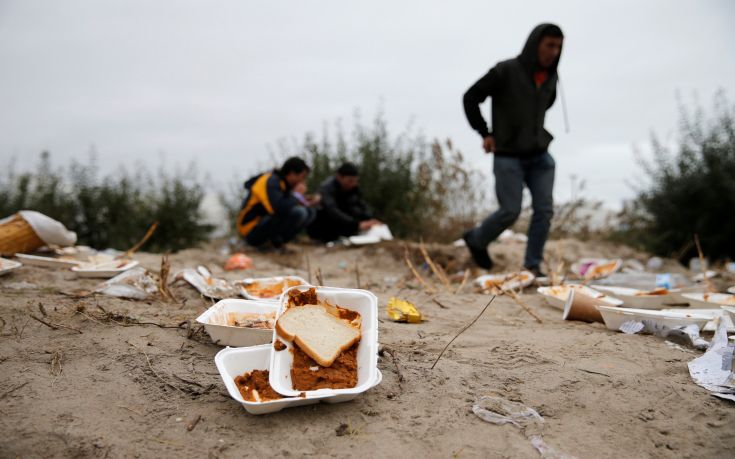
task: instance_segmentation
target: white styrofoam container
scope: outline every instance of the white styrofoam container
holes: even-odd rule
[[[285,408],[306,405],[315,404],[321,401],[331,403],[350,400],[343,397],[339,400],[334,400],[338,396],[324,394],[312,395],[305,394],[305,397],[289,397],[281,399],[263,402],[253,402],[244,400],[237,387],[234,380],[238,376],[254,370],[267,370],[273,348],[271,344],[266,344],[244,348],[232,348],[228,347],[218,352],[215,357],[215,364],[231,397],[243,405],[247,412],[257,415],[276,412]],[[382,380],[382,373],[378,371],[376,380],[373,381],[371,387],[377,386]],[[357,397],[356,393],[352,398]]]
[[[537,292],[544,296],[549,305],[558,309],[564,310],[571,288],[587,296],[600,300],[612,306],[621,306],[624,302],[583,285],[575,284],[567,284],[562,286],[546,287],[538,287]],[[558,294],[553,294],[551,293],[558,290]]]
[[[311,285],[301,277],[289,275],[290,276],[280,276],[261,278],[248,278],[238,282],[240,284],[247,284],[257,282],[266,284],[270,284],[280,282],[286,279],[298,280],[303,285]],[[252,300],[265,300],[274,302],[278,302],[283,292],[282,292],[275,296],[271,297],[261,297],[252,295],[245,289],[243,285],[240,285],[240,292],[243,297]]]
[[[16,261],[6,259],[0,257],[0,276],[8,273],[21,267],[22,265],[21,263]]]
[[[638,289],[623,287],[600,285],[591,285],[592,288],[605,292],[616,298],[622,300],[625,306],[628,307],[643,309],[660,309],[669,304],[673,304],[677,303],[678,291],[674,290],[669,291],[666,295],[639,295],[643,291]]]
[[[578,276],[587,279],[600,279],[608,276],[618,271],[622,266],[622,259],[608,259],[584,258],[570,266],[571,271]],[[588,271],[598,266],[608,264],[608,263],[612,264],[612,268],[607,272],[593,276]],[[584,274],[582,272],[584,267]]]
[[[534,281],[535,277],[530,271],[521,271],[516,273],[490,274],[477,277],[474,282],[476,285],[482,289],[487,289],[484,284],[488,281],[499,282],[502,284],[497,287],[506,290],[514,290],[527,287],[529,285]]]
[[[122,266],[118,268],[98,268],[82,266],[73,266],[71,269],[79,278],[111,278],[139,265],[138,260],[130,260]]]
[[[246,313],[272,313],[277,311],[277,304],[271,302],[237,299],[226,299],[218,302],[198,317],[196,321],[204,325],[214,344],[225,346],[252,346],[270,343],[272,339],[273,330],[267,329],[257,329],[214,324],[210,323],[212,316],[219,313],[239,312]]]
[[[601,306],[597,306],[608,329],[618,331],[623,323],[632,320],[638,321],[647,320],[652,320],[659,324],[671,327],[693,324],[696,324],[701,330],[706,324],[710,320],[710,316],[686,312],[661,311],[640,309]]]
[[[723,293],[685,293],[681,295],[689,302],[691,308],[712,308],[718,305],[735,306],[735,295]]]
[[[63,259],[19,253],[15,253],[15,257],[23,261],[24,264],[44,267],[61,268],[68,268],[80,265],[81,261]]]
[[[726,310],[727,306],[720,306],[724,309],[697,309],[693,311],[689,308],[679,308],[663,309],[663,311],[682,312],[693,312],[698,315],[706,316],[710,319],[701,330],[704,331],[715,332],[717,328],[717,319],[724,321],[728,333],[732,333],[735,332],[735,325],[730,316]]]
[[[291,288],[304,291],[310,288],[315,288],[319,299],[341,307],[355,311],[361,314],[361,339],[357,351],[358,379],[356,387],[347,389],[321,389],[313,391],[306,391],[306,395],[335,395],[329,402],[339,402],[349,400],[370,388],[377,377],[378,341],[378,301],[375,295],[366,290],[325,287],[298,286]],[[293,389],[291,378],[291,372],[293,357],[291,350],[293,343],[278,336],[275,329],[272,335],[273,342],[278,339],[285,343],[288,349],[272,353],[269,368],[269,378],[271,386],[278,392],[287,396],[296,396],[302,392]],[[277,318],[284,312],[289,295],[285,291],[281,298]]]
[[[735,294],[735,286],[731,286],[733,287],[729,287],[727,290],[728,293]]]

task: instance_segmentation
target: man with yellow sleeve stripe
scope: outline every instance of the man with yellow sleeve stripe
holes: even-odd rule
[[[261,248],[266,247],[269,241],[273,248],[280,249],[284,243],[288,242],[313,221],[316,213],[314,209],[302,205],[293,193],[293,189],[304,183],[310,171],[309,167],[301,158],[293,157],[287,159],[281,168],[252,177],[245,184],[248,194],[244,201],[237,219],[237,229],[240,236],[244,238],[249,245]]]

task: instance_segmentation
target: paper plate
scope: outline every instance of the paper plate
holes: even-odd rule
[[[67,259],[63,259],[41,256],[17,253],[16,252],[15,257],[25,263],[23,264],[36,266],[56,268],[69,268],[79,266],[81,262],[76,260]]]
[[[693,312],[682,312],[660,311],[629,308],[598,306],[598,309],[602,315],[607,328],[611,330],[619,331],[621,325],[626,322],[632,320],[636,321],[651,320],[659,324],[671,327],[685,325],[696,324],[701,330],[711,318],[709,316],[697,314]]]
[[[4,275],[21,267],[23,265],[16,261],[6,259],[0,257],[0,276]]]
[[[544,296],[549,305],[558,309],[564,310],[571,289],[593,298],[598,299],[612,306],[621,306],[624,302],[611,297],[583,285],[575,284],[566,284],[561,286],[543,287],[538,287],[537,292]]]

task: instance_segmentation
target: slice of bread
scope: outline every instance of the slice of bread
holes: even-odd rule
[[[361,336],[360,330],[350,325],[344,320],[338,318],[331,314],[322,305],[307,305],[287,309],[276,321],[276,329],[278,334],[287,340],[291,340],[303,351],[320,365],[328,368],[344,350],[348,349],[360,340]]]

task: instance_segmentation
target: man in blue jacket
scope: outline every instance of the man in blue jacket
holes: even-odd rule
[[[541,24],[532,31],[520,55],[515,58],[500,62],[470,88],[464,95],[464,110],[471,127],[481,135],[484,152],[494,154],[493,163],[496,193],[499,209],[484,220],[481,225],[465,233],[463,237],[476,265],[489,270],[493,264],[486,247],[517,219],[521,210],[524,183],[531,193],[533,214],[529,228],[524,266],[537,275],[543,275],[540,267],[553,213],[552,195],[556,163],[547,150],[553,137],[544,127],[545,112],[551,107],[556,98],[557,70],[563,43],[563,32],[555,24]],[[488,127],[478,107],[488,97],[492,97],[492,132]]]

